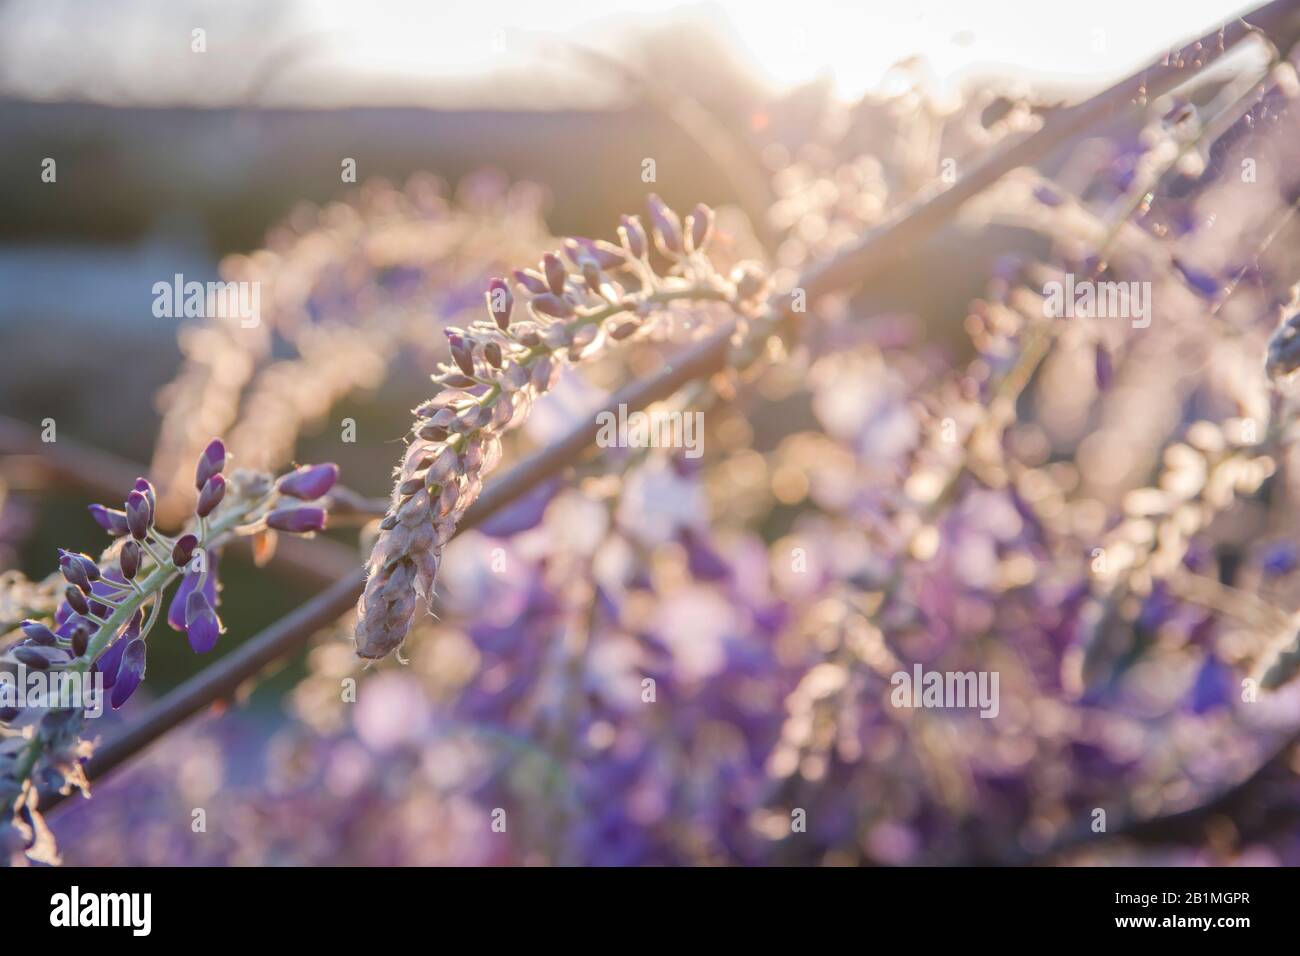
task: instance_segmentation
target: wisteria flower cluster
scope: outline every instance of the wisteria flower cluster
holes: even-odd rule
[[[178,520],[192,504],[187,494],[189,465],[212,433],[225,435],[232,453],[247,467],[276,470],[290,460],[301,435],[321,426],[326,415],[346,398],[360,392],[372,392],[397,375],[403,354],[423,360],[409,374],[426,371],[435,354],[432,328],[460,321],[481,304],[483,275],[542,249],[550,239],[541,216],[546,194],[532,183],[509,184],[500,174],[486,171],[464,178],[454,195],[432,175],[416,175],[401,188],[375,179],[349,199],[319,208],[303,204],[268,237],[266,247],[251,254],[227,257],[221,268],[226,279],[260,285],[264,313],[257,328],[243,328],[238,321],[205,321],[184,325],[177,338],[185,361],[158,398],[162,419],[151,468],[158,477],[163,515]]]
[[[728,210],[697,206],[684,218],[651,195],[646,218],[623,217],[616,242],[579,238],[545,243],[535,267],[507,273],[481,255],[460,275],[480,317],[397,328],[363,308],[392,277],[384,255],[360,255],[349,274],[359,329],[384,329],[383,365],[402,341],[447,342],[433,398],[418,406],[386,507],[362,537],[371,547],[358,610],[319,635],[291,701],[294,719],[263,743],[237,719],[188,728],[59,821],[79,862],[657,864],[1300,863],[1300,844],[1280,825],[1300,794],[1294,770],[1300,662],[1295,383],[1300,357],[1297,293],[1294,71],[1273,52],[1257,83],[1140,103],[1140,121],[1078,138],[1060,155],[1001,176],[907,262],[923,279],[900,298],[885,274],[857,293],[848,280],[808,302],[795,337],[770,337],[800,281],[873,229],[907,221],[911,202],[1010,133],[1036,128],[1041,111],[1016,97],[945,107],[919,87],[842,112],[813,136],[773,133],[761,152],[772,173],[769,266],[729,263],[719,252]],[[521,433],[543,444],[536,403],[561,404],[615,362],[622,383],[679,308],[704,329],[734,329],[732,360],[769,353],[744,376],[715,377],[673,397],[678,408],[707,407],[709,453],[696,460],[673,448],[613,449],[573,465],[467,531],[464,517]],[[167,618],[201,651],[216,641],[215,578],[181,569],[185,540],[155,534],[148,488],[121,510],[95,513],[120,538],[102,560],[65,555],[60,610],[7,653],[60,668],[99,655],[123,700],[138,684],[144,652],[131,650],[161,605],[131,584],[183,578]],[[219,533],[313,530],[319,509],[285,504],[328,492],[335,470],[323,465],[274,482],[232,478],[224,499],[204,454],[190,550],[209,552]],[[47,717],[9,740],[17,812],[6,839],[30,856],[43,841],[30,754],[62,754],[53,784],[76,785],[76,742]],[[921,691],[927,675],[969,677],[982,706],[949,705]],[[183,822],[196,799],[241,823],[193,841]],[[302,421],[292,409],[258,422],[286,457]],[[383,236],[426,220],[417,203],[391,197]],[[445,263],[422,263],[404,281],[443,280]],[[308,258],[321,235],[307,230],[286,259]],[[402,648],[407,667],[375,665]],[[993,236],[1009,248],[982,265]],[[158,840],[132,839],[146,821]],[[959,271],[981,262],[969,287]]]
[[[510,281],[495,277],[486,292],[489,319],[446,331],[453,363],[444,364],[432,378],[441,391],[416,410],[417,420],[397,475],[391,509],[384,518],[368,564],[369,578],[359,605],[356,644],[359,656],[380,659],[402,646],[419,598],[432,599],[442,551],[454,533],[459,519],[480,494],[484,476],[499,463],[501,434],[525,419],[535,397],[546,392],[562,366],[592,356],[608,345],[648,331],[657,307],[679,301],[728,303],[742,313],[760,304],[767,283],[756,267],[740,265],[729,280],[718,274],[704,253],[713,227],[713,210],[698,204],[684,221],[653,194],[649,201],[650,236],[670,267],[666,275],[657,273],[652,264],[650,239],[639,218],[625,216],[618,229],[622,245],[582,238],[567,239],[562,252],[546,252],[536,270],[515,270]],[[512,283],[523,294],[518,315]]]
[[[6,858],[24,854],[48,862],[55,856],[38,811],[40,794],[89,789],[81,765],[91,746],[79,737],[86,713],[101,706],[94,693],[107,690],[112,708],[121,708],[145,679],[149,637],[160,618],[185,637],[196,654],[211,652],[224,630],[218,611],[220,548],[235,536],[315,533],[326,528],[326,512],[318,502],[335,484],[338,468],[331,464],[304,466],[278,479],[242,468],[228,472],[225,443],[214,438],[201,453],[193,476],[197,499],[188,529],[172,537],[156,525],[157,494],[148,479],[139,478],[120,509],[91,504],[90,516],[115,541],[97,559],[80,552],[60,551],[61,598],[50,620],[22,620],[16,640],[6,643],[0,663],[9,677],[25,668],[50,677],[78,677],[78,693],[69,699],[46,697],[29,706],[6,705],[0,712],[0,801],[5,809],[0,836]],[[179,579],[165,615],[168,589]]]

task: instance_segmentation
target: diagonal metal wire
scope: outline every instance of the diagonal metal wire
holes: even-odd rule
[[[1252,34],[1267,34],[1279,48],[1288,48],[1300,40],[1300,0],[1276,0],[1147,67],[1088,100],[1053,113],[1036,132],[1023,135],[943,191],[912,200],[886,222],[823,263],[811,267],[797,283],[810,299],[859,286],[928,238],[964,204],[1012,170],[1040,160],[1089,127],[1179,85]],[[301,648],[315,631],[337,620],[353,606],[364,584],[363,572],[357,567],[320,594],[158,700],[141,719],[101,746],[86,766],[88,778],[96,780],[206,705],[227,697],[272,662]],[[597,431],[595,415],[567,432],[562,440],[531,456],[491,484],[461,522],[460,530],[470,529],[577,460],[593,442]],[[620,403],[635,411],[670,396],[690,381],[704,378],[725,368],[733,326],[729,325],[686,350],[654,376],[619,391],[604,408],[615,413]],[[788,295],[773,300],[772,309],[792,321]],[[46,810],[63,798],[50,793],[41,799]]]

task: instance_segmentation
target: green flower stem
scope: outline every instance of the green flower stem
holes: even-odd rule
[[[699,283],[680,288],[659,290],[629,303],[618,303],[578,317],[568,323],[567,328],[571,334],[588,325],[599,325],[606,320],[642,304],[659,305],[682,300],[727,302],[731,300],[728,291],[713,283]],[[528,369],[540,358],[555,352],[544,343],[529,347],[513,361]],[[486,409],[491,409],[502,392],[500,384],[491,384],[488,390],[474,400],[477,404]],[[481,426],[466,433],[454,433],[445,440],[445,444],[459,451],[465,440],[481,430]]]
[[[135,592],[125,597],[112,613],[98,628],[88,645],[86,652],[68,665],[67,670],[85,673],[107,648],[110,642],[129,622],[146,601],[152,598],[161,603],[166,587],[181,573],[168,556],[164,563],[159,561],[143,580],[137,579]],[[199,547],[209,548],[219,544],[251,515],[268,503],[274,493],[232,508],[204,528]],[[43,748],[40,732],[34,732],[22,756],[14,766],[19,781],[28,780]],[[157,616],[156,608],[149,621],[151,627]]]

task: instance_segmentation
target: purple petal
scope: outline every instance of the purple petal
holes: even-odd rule
[[[1202,715],[1216,709],[1229,708],[1235,689],[1235,678],[1232,669],[1215,655],[1211,653],[1206,659],[1200,670],[1194,683],[1188,703],[1188,707],[1193,714]]]
[[[1277,577],[1286,575],[1295,569],[1300,560],[1296,546],[1289,542],[1282,542],[1275,545],[1265,552],[1261,564],[1263,573],[1269,577]]]
[[[479,530],[492,537],[506,538],[533,528],[540,523],[549,504],[561,486],[561,481],[553,479],[542,483],[503,509],[494,514],[479,526]]]
[[[213,649],[221,632],[220,621],[202,591],[195,590],[190,593],[186,601],[185,614],[187,636],[192,649],[197,653],[207,653]]]
[[[179,632],[185,632],[185,614],[186,602],[190,593],[194,591],[196,585],[202,574],[196,571],[192,571],[185,574],[169,606],[167,620],[170,627]],[[207,554],[208,566],[208,574],[202,591],[211,606],[217,607],[216,591],[217,587],[218,557],[214,551]]]
[[[125,512],[108,508],[99,504],[93,504],[87,507],[92,517],[98,525],[111,535],[115,537],[125,535],[129,529]]]
[[[320,508],[290,508],[288,509],[278,509],[268,514],[266,520],[268,527],[289,533],[304,533],[324,530],[326,525],[326,512]]]
[[[104,685],[106,689],[111,689],[115,684],[125,648],[130,641],[124,638],[115,641],[99,658],[96,662],[95,667],[104,677]]]
[[[130,697],[144,678],[146,666],[146,643],[137,637],[126,644],[112,689],[111,702],[113,709],[119,709]]]
[[[1204,298],[1210,299],[1216,296],[1220,290],[1220,284],[1216,278],[1210,274],[1187,265],[1175,257],[1173,263],[1190,287]]]
[[[715,581],[727,578],[730,574],[731,568],[696,532],[688,528],[683,528],[679,536],[687,552],[689,572],[699,581]]]
[[[322,464],[302,467],[280,479],[277,486],[281,494],[303,500],[314,500],[328,493],[334,485],[338,476],[338,465],[331,463]]]

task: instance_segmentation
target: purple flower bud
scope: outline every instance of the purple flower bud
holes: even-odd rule
[[[185,607],[185,617],[187,637],[192,648],[196,653],[206,653],[211,651],[222,631],[221,622],[202,591],[194,590],[188,596]]]
[[[126,503],[126,516],[129,530],[133,538],[143,541],[146,537],[151,523],[151,510],[147,498],[140,491],[136,490],[130,493]]]
[[[74,656],[79,658],[85,654],[88,647],[90,635],[90,629],[81,621],[74,627],[71,634],[71,645]]]
[[[123,578],[128,581],[133,580],[138,572],[140,567],[142,556],[142,549],[136,540],[130,539],[124,543],[119,554],[119,565]]]
[[[57,637],[49,627],[38,621],[28,619],[21,622],[20,626],[27,640],[33,644],[50,646],[57,643]]]
[[[129,699],[144,678],[146,667],[146,642],[136,637],[128,642],[121,641],[125,646],[113,685],[110,701],[113,709],[118,709]]]
[[[696,205],[687,219],[687,223],[692,250],[702,250],[713,232],[714,214],[712,209],[703,203]]]
[[[178,568],[183,568],[189,564],[198,545],[198,537],[190,532],[181,536],[177,541],[173,549],[171,557],[174,565]]]
[[[267,515],[266,521],[268,526],[273,529],[290,533],[305,533],[324,530],[326,526],[326,512],[320,508],[298,508],[294,509],[278,509]]]
[[[558,318],[570,318],[576,313],[572,304],[566,300],[552,294],[546,293],[535,297],[529,301],[530,308],[537,313]]]
[[[606,242],[582,237],[575,237],[564,240],[565,251],[576,265],[581,266],[589,260],[602,270],[618,268],[626,262],[627,256],[623,249]]]
[[[197,464],[195,482],[196,490],[202,490],[210,478],[223,471],[225,465],[226,451],[224,444],[221,440],[214,438],[207,446],[201,454]]]
[[[551,293],[556,296],[562,296],[565,290],[567,275],[566,270],[561,260],[555,253],[546,252],[541,261],[542,269]]]
[[[13,649],[12,654],[13,658],[24,665],[33,669],[43,671],[49,669],[51,658],[49,652],[54,649],[45,647],[20,646]]]
[[[87,507],[91,515],[97,524],[112,536],[121,536],[127,534],[129,529],[125,512],[114,509],[110,509],[100,504],[93,504]]]
[[[647,238],[639,217],[623,215],[621,219],[619,234],[624,246],[633,258],[640,259],[645,256],[647,249]]]
[[[87,579],[92,582],[99,580],[102,575],[96,561],[84,553],[60,551],[61,562],[64,555],[72,561],[80,565]]]
[[[470,347],[463,339],[453,336],[450,348],[452,358],[463,374],[468,377],[473,377],[476,372]]]
[[[149,509],[149,522],[151,526],[154,523],[156,515],[156,495],[153,487],[147,479],[141,477],[136,480],[133,490],[142,494],[148,503]]]
[[[70,585],[65,590],[65,600],[75,613],[85,615],[89,613],[89,603],[83,593],[79,588]]]
[[[656,244],[667,257],[674,258],[682,253],[682,238],[680,220],[674,211],[670,208],[654,193],[648,197],[647,203],[650,220]]]
[[[514,270],[511,276],[531,295],[538,295],[548,292],[549,288],[544,277],[530,270]]]
[[[1107,391],[1113,382],[1114,375],[1112,358],[1108,349],[1103,343],[1098,342],[1095,347],[1095,374],[1098,391]]]
[[[511,312],[513,307],[513,295],[504,279],[494,278],[489,281],[486,297],[488,309],[497,327],[503,331],[509,328]]]
[[[60,551],[59,563],[61,572],[66,581],[84,593],[90,593],[91,587],[91,580],[82,564],[76,560],[74,555],[65,551]],[[96,568],[96,578],[99,572]]]
[[[501,369],[503,359],[500,347],[496,342],[487,342],[484,347],[484,357],[492,368],[497,369]]]
[[[217,474],[209,478],[199,495],[198,501],[194,512],[200,517],[207,517],[220,503],[224,497],[226,489],[226,483],[223,475]]]
[[[303,500],[314,500],[328,493],[336,483],[339,470],[337,465],[332,463],[323,463],[316,465],[304,466],[281,478],[277,484],[277,488],[280,494]]]

